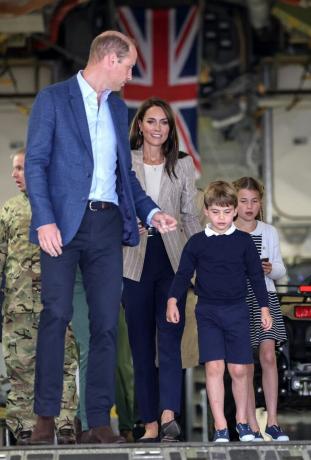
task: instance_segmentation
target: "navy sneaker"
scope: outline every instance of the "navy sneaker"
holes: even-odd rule
[[[236,430],[239,436],[239,440],[244,442],[245,441],[252,441],[254,440],[254,436],[253,432],[250,427],[248,423],[237,423],[236,428]]]
[[[227,428],[226,428],[219,430],[215,430],[214,436],[213,438],[213,442],[229,442],[229,432]]]
[[[289,441],[289,437],[284,433],[280,427],[281,426],[275,425],[271,425],[273,426],[266,426],[265,433],[265,434],[269,436],[271,440],[276,441]]]
[[[253,441],[258,442],[264,441],[264,439],[260,431],[256,431],[256,432],[253,431],[254,438]]]

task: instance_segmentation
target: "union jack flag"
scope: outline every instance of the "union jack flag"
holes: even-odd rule
[[[122,7],[118,8],[118,17],[121,30],[135,40],[137,46],[138,56],[136,65],[133,70],[133,80],[127,84],[124,90],[124,98],[129,108],[130,118],[142,101],[152,96],[156,96],[166,100],[170,103],[175,114],[177,127],[179,132],[180,148],[192,156],[197,171],[200,172],[201,168],[200,160],[197,150],[197,104],[198,82],[198,46],[199,12],[197,6],[184,6],[177,9],[153,9]]]

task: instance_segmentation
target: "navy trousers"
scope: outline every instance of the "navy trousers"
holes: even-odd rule
[[[181,341],[185,319],[185,297],[179,306],[181,317],[179,324],[174,324],[166,322],[166,309],[168,293],[174,274],[162,240],[160,235],[148,237],[147,247],[142,275],[140,282],[124,278],[123,283],[122,301],[124,305],[133,360],[134,370],[136,399],[141,420],[146,424],[156,420],[164,409],[169,409],[180,414],[182,380]],[[158,368],[156,364],[156,354],[158,358]]]
[[[43,309],[41,313],[38,333],[35,384],[35,399],[34,410],[36,414],[43,416],[55,416],[59,414],[63,382],[64,340],[66,328],[72,317],[73,310],[72,303],[77,264],[80,266],[89,307],[90,339],[86,383],[86,412],[89,428],[102,425],[110,425],[110,410],[114,402],[116,354],[116,331],[120,304],[122,277],[122,219],[118,206],[114,206],[110,208],[93,212],[87,209],[78,232],[72,241],[63,248],[63,255],[53,258],[41,250],[42,290]]]

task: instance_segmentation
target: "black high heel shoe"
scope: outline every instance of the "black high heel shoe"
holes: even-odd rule
[[[178,442],[180,441],[181,429],[179,425],[175,419],[171,421],[161,425],[160,436],[160,442],[168,442],[166,443],[174,442]]]
[[[160,441],[159,436],[155,437],[144,437],[146,438],[142,437],[137,439],[136,442],[137,443],[156,443]]]

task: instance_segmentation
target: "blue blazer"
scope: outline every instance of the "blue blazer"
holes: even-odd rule
[[[45,224],[56,223],[61,233],[64,246],[68,244],[77,232],[85,212],[90,191],[94,164],[89,130],[82,96],[76,75],[67,81],[48,86],[39,93],[34,103],[29,121],[25,165],[25,174],[27,189],[32,209],[32,218],[30,228],[30,240],[38,244],[37,228]],[[116,94],[110,93],[108,100],[117,140],[117,179],[116,186],[120,208],[123,218],[123,244],[133,246],[138,244],[139,238],[136,215],[145,223],[149,212],[157,206],[144,192],[132,170],[128,131],[128,114],[126,105]]]

